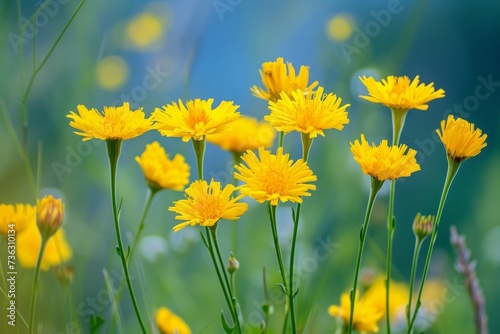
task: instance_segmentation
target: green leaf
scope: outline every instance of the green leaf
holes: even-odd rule
[[[105,320],[105,318],[95,314],[90,317],[90,324],[89,322],[90,329],[90,333],[93,334],[99,333],[98,332],[99,328],[104,324]]]
[[[287,294],[286,289],[286,288],[282,283],[278,283],[278,287],[279,285],[282,291],[285,295]]]
[[[234,331],[235,327],[231,327],[227,322],[225,318],[224,313],[225,312],[221,311],[221,321],[224,331],[226,334],[230,334],[234,333]]]

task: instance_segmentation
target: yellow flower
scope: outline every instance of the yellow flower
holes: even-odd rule
[[[156,326],[157,326],[161,334],[191,334],[191,331],[189,327],[184,321],[184,320],[167,308],[166,307],[162,307],[157,310],[155,317]]]
[[[375,305],[374,300],[365,297],[361,298],[358,298],[359,293],[356,293],[355,306],[353,321],[353,329],[362,332],[378,332],[379,330],[378,323],[385,313],[381,310]],[[340,304],[340,306],[332,305],[328,308],[328,313],[333,317],[341,318],[345,327],[349,326],[350,316],[350,308],[351,304],[350,300],[350,296],[347,292],[342,294]]]
[[[416,76],[412,81],[406,76],[388,76],[387,79],[383,79],[379,83],[372,77],[368,77],[364,76],[359,78],[368,90],[369,96],[359,96],[362,98],[374,103],[380,103],[394,110],[402,110],[407,111],[411,109],[428,110],[427,103],[435,99],[445,97],[443,89],[434,90],[433,83],[426,85],[423,83],[419,83],[419,76]]]
[[[260,147],[268,147],[272,146],[275,136],[275,130],[266,122],[260,122],[254,118],[243,116],[240,117],[226,126],[231,129],[229,130],[218,134],[208,135],[206,138],[208,142],[220,146],[222,149],[238,153],[242,153],[249,149],[254,150]]]
[[[164,136],[181,137],[184,142],[188,142],[191,138],[195,140],[202,140],[206,135],[219,133],[228,129],[224,127],[238,118],[239,114],[236,110],[239,106],[234,105],[232,101],[222,101],[216,108],[212,109],[213,99],[204,100],[198,99],[186,101],[186,105],[180,100],[171,104],[164,106],[163,109],[156,108],[153,114],[153,118],[156,123],[154,127]]]
[[[146,49],[158,41],[163,37],[165,30],[165,26],[161,19],[161,16],[155,13],[143,12],[131,19],[126,26],[126,34],[132,45],[139,49]]]
[[[0,235],[7,237],[14,234],[8,231],[15,231],[15,234],[18,235],[24,231],[31,223],[35,222],[36,216],[36,208],[28,204],[18,204],[12,205],[0,204]]]
[[[131,112],[129,103],[125,102],[122,106],[116,107],[104,107],[104,111],[102,114],[93,108],[89,110],[83,105],[77,105],[78,114],[72,111],[66,116],[71,119],[70,126],[82,132],[75,132],[75,134],[83,136],[83,141],[89,140],[95,138],[103,140],[127,140],[141,135],[151,129],[152,123],[150,119],[146,118],[141,108]]]
[[[184,157],[178,153],[171,161],[163,148],[156,140],[152,144],[147,144],[145,150],[140,157],[136,157],[135,159],[139,164],[150,187],[156,190],[163,189],[170,189],[180,191],[182,191],[189,181],[190,172],[190,167],[185,161]]]
[[[181,200],[174,202],[174,206],[168,208],[169,210],[177,213],[176,219],[186,221],[177,225],[172,229],[176,232],[189,225],[193,226],[197,224],[203,226],[214,226],[220,219],[237,220],[248,208],[248,204],[238,202],[242,195],[235,198],[230,197],[236,188],[232,185],[226,185],[222,190],[220,182],[216,182],[212,179],[209,185],[206,181],[198,180],[192,183],[185,191],[186,199]]]
[[[409,294],[409,288],[404,284],[395,282],[391,280],[389,302],[389,313],[391,320],[403,309],[403,313],[408,302]],[[373,305],[383,314],[385,314],[386,306],[386,287],[385,276],[376,279],[370,286],[364,294],[363,299],[370,300],[372,305]]]
[[[416,160],[416,151],[412,149],[408,149],[406,145],[402,144],[399,146],[388,146],[388,141],[384,139],[378,147],[374,144],[370,146],[362,133],[361,138],[361,143],[356,139],[354,143],[350,143],[351,151],[354,156],[355,161],[359,163],[364,173],[380,181],[384,181],[388,179],[393,180],[402,177],[408,177],[414,172],[419,171],[420,167]]]
[[[460,118],[454,119],[453,115],[449,115],[446,121],[444,120],[441,121],[441,131],[436,130],[446,150],[449,157],[458,162],[459,162],[477,155],[481,152],[481,149],[487,146],[486,142],[487,135],[482,133],[481,129],[475,129],[474,124]]]
[[[298,75],[296,75],[293,65],[290,63],[285,64],[283,58],[279,57],[275,62],[263,62],[261,71],[259,70],[265,90],[257,86],[254,86],[250,89],[254,96],[265,100],[276,101],[280,98],[280,93],[283,92],[290,97],[291,92],[299,89],[306,94],[312,93],[311,92],[318,84],[317,80],[308,86],[309,74],[309,69],[305,66],[301,66]]]
[[[346,110],[349,104],[340,106],[342,100],[332,93],[327,94],[323,94],[324,88],[320,86],[313,94],[305,94],[300,89],[291,93],[291,98],[284,92],[281,93],[279,100],[275,102],[271,101],[269,103],[270,115],[263,117],[274,127],[279,131],[287,133],[295,130],[305,134],[309,134],[309,138],[315,138],[319,134],[324,136],[323,130],[330,129],[342,130],[344,125],[349,123]]]
[[[302,196],[310,196],[309,190],[315,190],[316,186],[307,183],[318,180],[306,163],[301,158],[294,163],[289,158],[289,154],[283,154],[283,148],[279,147],[275,156],[269,151],[259,148],[259,158],[250,150],[245,153],[241,159],[248,165],[246,166],[242,163],[234,167],[241,174],[235,173],[235,178],[244,182],[240,189],[242,195],[251,197],[261,203],[268,201],[274,206],[278,205],[279,199],[283,202],[289,201],[302,203]]]
[[[25,268],[34,268],[36,264],[37,258],[40,250],[41,236],[36,223],[33,221],[25,231],[18,236],[16,248],[17,250],[17,258],[20,264]],[[57,266],[71,259],[72,255],[72,250],[66,240],[63,228],[61,228],[48,240],[41,264],[41,269],[46,271],[53,266]]]
[[[49,237],[53,235],[58,230],[62,223],[64,215],[64,206],[61,199],[56,199],[51,195],[42,197],[44,198],[37,200],[37,224],[40,231],[45,237]]]

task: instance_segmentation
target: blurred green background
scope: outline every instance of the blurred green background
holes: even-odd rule
[[[427,333],[473,333],[473,321],[470,304],[460,275],[454,269],[455,254],[449,243],[449,226],[453,224],[466,236],[486,298],[490,333],[500,333],[500,319],[495,316],[500,305],[500,176],[499,118],[500,92],[500,3],[485,1],[270,1],[261,0],[167,1],[87,1],[34,81],[27,101],[29,158],[34,169],[39,142],[43,148],[40,179],[41,193],[54,193],[63,197],[66,207],[65,227],[73,252],[74,279],[69,292],[61,287],[52,272],[43,273],[37,315],[44,333],[78,333],[73,322],[86,334],[92,313],[107,318],[102,333],[109,332],[112,311],[105,289],[105,272],[116,288],[121,278],[121,267],[114,250],[115,241],[109,195],[109,176],[104,144],[95,140],[84,145],[69,126],[66,115],[79,104],[97,108],[129,101],[134,108],[143,107],[148,116],[155,108],[179,99],[210,98],[235,101],[241,113],[261,118],[268,113],[266,102],[252,96],[249,87],[261,84],[258,70],[263,62],[283,57],[295,66],[309,65],[311,78],[352,105],[348,108],[350,123],[342,132],[330,131],[313,143],[309,164],[318,177],[317,189],[303,206],[297,263],[301,285],[298,300],[299,323],[305,333],[333,333],[337,323],[325,312],[351,286],[359,231],[367,199],[369,182],[349,153],[349,143],[364,133],[369,141],[377,142],[392,135],[389,109],[362,101],[357,95],[367,93],[357,77],[366,74],[378,78],[390,75],[420,75],[421,81],[444,89],[447,97],[431,102],[427,112],[409,111],[401,141],[418,151],[422,170],[408,179],[398,181],[395,213],[397,218],[394,252],[394,279],[408,282],[413,248],[412,221],[416,213],[435,214],[446,171],[446,155],[434,131],[449,113],[467,119],[488,134],[488,145],[479,156],[465,162],[456,178],[446,204],[430,273],[448,289],[446,299],[439,292],[432,297],[435,320]],[[167,209],[173,201],[182,198],[182,193],[165,191],[156,196],[149,215],[140,252],[131,268],[142,311],[151,320],[157,307],[167,306],[186,320],[194,333],[222,333],[218,316],[225,305],[210,259],[194,227],[173,234],[174,214]],[[4,36],[0,57],[0,106],[12,121],[18,138],[22,138],[21,96],[32,74],[34,50],[40,64],[80,2],[76,0],[50,0],[33,26],[29,24],[23,35],[19,34],[18,19],[24,24],[43,2],[20,1],[20,14],[15,0],[0,2],[0,36]],[[241,265],[237,283],[245,322],[257,328],[262,318],[260,307],[265,300],[262,283],[262,267],[266,267],[267,281],[275,311],[270,324],[272,334],[280,330],[284,300],[277,287],[279,276],[265,207],[249,200],[250,209],[239,222],[238,248],[233,250]],[[132,239],[144,202],[146,186],[134,157],[140,155],[148,142],[159,140],[171,156],[181,152],[193,167],[195,163],[192,145],[152,132],[124,143],[118,171],[118,194],[124,199],[121,221],[125,238]],[[0,126],[0,203],[35,203],[28,186],[25,169],[3,117]],[[374,208],[363,266],[378,273],[384,270],[386,237],[385,218],[388,190],[384,187]],[[231,155],[209,144],[206,152],[205,175],[226,183],[232,182]],[[18,308],[27,317],[33,270],[18,270]],[[279,206],[279,228],[286,258],[288,253],[292,222],[290,206]],[[114,332],[138,333],[138,326],[127,295],[119,311],[122,326]],[[228,257],[231,246],[229,222],[223,221],[219,228],[223,251]],[[295,134],[286,135],[286,149],[297,159],[300,155],[300,138]],[[37,29],[37,48],[33,50],[33,29]],[[2,316],[0,333],[9,331]],[[1,296],[0,305],[3,311],[8,302]],[[25,333],[21,322],[17,332]]]

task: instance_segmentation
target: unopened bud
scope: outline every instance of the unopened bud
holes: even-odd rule
[[[231,254],[229,258],[228,265],[227,269],[230,274],[232,274],[236,271],[237,271],[240,265],[238,260],[235,258],[233,254]]]
[[[72,281],[73,279],[74,269],[72,265],[62,265],[57,267],[56,267],[54,271],[57,278],[61,284],[65,285],[69,285]]]
[[[47,239],[57,232],[62,223],[64,215],[64,207],[61,199],[56,199],[51,195],[47,195],[49,196],[44,196],[41,200],[37,200],[37,224],[41,234],[43,238]]]
[[[426,237],[432,233],[434,225],[434,216],[430,215],[426,216],[423,216],[419,213],[417,213],[413,223],[413,231],[417,239],[421,241],[425,239]]]

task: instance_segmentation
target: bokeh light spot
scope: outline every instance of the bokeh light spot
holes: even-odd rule
[[[145,12],[134,17],[127,23],[126,30],[126,34],[128,39],[133,46],[139,49],[146,49],[150,47],[162,38],[164,32],[165,26],[162,21],[156,14]]]
[[[355,25],[355,21],[351,15],[344,13],[333,16],[328,22],[327,25],[327,35],[332,39],[336,41],[344,41],[350,38],[352,34]]]
[[[124,59],[118,56],[110,56],[103,59],[97,64],[96,69],[96,78],[99,85],[103,88],[109,90],[115,90],[122,86],[126,81],[128,79],[129,71],[127,63]]]

